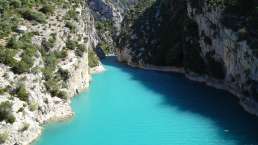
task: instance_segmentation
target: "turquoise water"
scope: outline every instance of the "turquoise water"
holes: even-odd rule
[[[95,75],[89,90],[74,98],[72,105],[77,115],[69,121],[56,123],[51,123],[47,125],[41,138],[37,141],[36,145],[258,145],[258,119],[244,112],[238,103],[236,98],[222,91],[207,87],[198,83],[189,81],[182,75],[171,73],[163,73],[130,68],[117,63],[114,58],[109,58],[104,61],[107,71],[101,74]]]

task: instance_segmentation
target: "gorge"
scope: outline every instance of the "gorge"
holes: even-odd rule
[[[163,144],[206,144],[210,145],[221,144],[229,145],[258,144],[256,136],[258,125],[257,121],[258,109],[258,63],[257,59],[258,25],[258,2],[254,0],[247,1],[243,0],[52,0],[41,1],[35,0],[0,0],[0,101],[0,144],[7,145],[26,145],[31,143],[41,135],[45,122],[71,119],[70,121],[46,125],[42,138],[34,143],[38,145],[85,144],[97,145],[104,144],[114,145],[119,144]],[[233,95],[211,88],[199,83],[189,81],[185,78],[203,83],[219,89],[225,90]],[[105,67],[106,71],[93,77],[92,86],[90,86],[91,74],[104,71],[102,62]],[[105,57],[105,55],[116,55],[118,61],[134,68],[130,68],[116,62],[114,57]],[[71,103],[75,111],[74,113],[70,105]],[[145,70],[158,70],[158,72],[150,71]]]
[[[170,73],[164,73],[135,69],[118,63],[115,58],[108,58],[102,61],[106,69],[104,73],[93,76],[93,81],[88,91],[82,93],[74,98],[72,105],[75,112],[74,118],[68,121],[48,124],[39,140],[35,142],[35,145],[61,145],[65,144],[78,145],[98,145],[102,144],[109,145],[155,145],[159,144],[164,145],[178,144],[183,145],[194,145],[198,144],[202,145],[233,145],[258,144],[257,133],[258,126],[256,117],[246,113],[238,103],[237,98],[223,91],[217,90],[198,83],[187,80],[182,74]]]

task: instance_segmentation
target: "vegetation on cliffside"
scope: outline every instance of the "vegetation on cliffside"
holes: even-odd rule
[[[233,81],[231,85],[235,87],[247,96],[253,96],[258,98],[257,79],[257,65],[256,65],[258,45],[258,2],[254,0],[247,1],[243,0],[191,0],[187,1],[173,0],[159,0],[155,1],[149,0],[141,0],[125,17],[122,23],[121,33],[117,42],[118,52],[122,53],[125,48],[132,58],[132,62],[136,64],[148,64],[160,66],[168,66],[183,67],[186,71],[186,73],[204,76],[218,80],[230,82]],[[225,58],[225,55],[231,56],[231,58]],[[234,72],[232,68],[236,69]]]
[[[145,1],[143,0],[133,9],[126,16],[122,25],[122,31],[118,45],[120,49],[125,47],[131,49],[134,62],[136,63],[140,60],[142,60],[146,63],[157,65],[166,66],[171,66],[171,65],[180,67],[184,65],[184,64],[190,68],[195,68],[198,66],[192,67],[190,65],[200,65],[200,68],[203,63],[200,59],[192,59],[191,64],[185,64],[189,61],[183,61],[185,56],[192,53],[187,53],[190,51],[198,56],[200,50],[198,47],[198,28],[195,23],[187,17],[185,1],[175,1],[177,8],[173,7],[169,1],[156,1],[158,2],[147,0]],[[187,43],[188,39],[192,39],[196,41]],[[184,50],[190,48],[195,50],[184,51]],[[192,57],[186,57],[190,60]],[[173,16],[170,15],[174,12]]]
[[[78,26],[80,21],[84,21],[79,16],[81,15],[82,7],[85,3],[84,1],[80,0],[0,0],[0,61],[2,77],[0,87],[0,122],[5,121],[12,124],[15,120],[15,116],[12,113],[12,109],[14,98],[18,99],[26,104],[21,111],[22,112],[27,105],[30,111],[38,111],[43,106],[38,106],[37,101],[33,101],[37,96],[31,96],[37,84],[43,84],[41,91],[45,90],[44,94],[49,94],[53,97],[57,97],[65,101],[68,97],[67,90],[67,83],[71,77],[70,70],[63,68],[69,56],[78,59],[84,58],[87,51],[86,44],[88,40],[86,37],[78,33]],[[95,57],[89,56],[91,66],[96,66],[99,62]],[[33,83],[27,83],[33,80],[29,80],[34,78]],[[2,102],[6,100],[10,100],[10,102]]]

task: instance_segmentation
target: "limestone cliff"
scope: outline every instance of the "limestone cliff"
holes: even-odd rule
[[[132,6],[137,3],[137,0],[126,0],[122,1],[118,0],[89,0],[88,2],[89,6],[93,12],[94,15],[96,19],[108,20],[112,20],[113,21],[115,25],[113,26],[119,29],[121,22],[122,22],[124,13]]]
[[[100,41],[97,48],[97,52],[102,59],[103,56],[103,52],[106,54],[114,54],[114,43],[120,31],[121,24],[124,17],[124,15],[132,6],[136,4],[138,0],[89,0],[88,3],[90,9],[96,21],[96,27],[98,31],[98,35],[100,39]]]
[[[117,52],[119,60],[127,63],[133,66],[161,69],[164,67],[179,68],[184,71],[187,77],[199,81],[204,82],[215,87],[227,90],[239,97],[242,105],[250,113],[258,115],[258,70],[257,47],[258,29],[257,24],[258,20],[257,1],[253,0],[248,1],[240,0],[231,1],[229,0],[218,0],[214,1],[208,0],[188,0],[184,1],[178,0],[160,0],[156,1],[148,0],[141,0],[127,15],[122,23],[121,34],[119,38]]]
[[[66,2],[59,5],[55,5],[54,11],[49,14],[43,24],[33,21],[26,17],[19,22],[20,26],[17,26],[18,32],[13,32],[7,37],[1,37],[1,49],[7,52],[11,51],[15,49],[15,57],[9,56],[7,58],[0,54],[1,61],[0,62],[0,128],[0,144],[7,145],[15,145],[13,144],[25,145],[29,144],[37,138],[41,133],[43,124],[48,121],[53,120],[61,120],[72,116],[73,114],[70,103],[73,96],[86,89],[89,85],[90,76],[89,69],[97,65],[98,61],[94,55],[93,50],[98,42],[98,37],[96,32],[94,19],[87,5],[83,1],[79,3],[69,3],[69,7]],[[7,59],[14,59],[14,65],[11,65]],[[28,67],[26,62],[32,62],[32,66]],[[32,55],[27,56],[28,53],[32,53]],[[43,16],[40,12],[35,12]],[[33,9],[39,9],[37,6]]]

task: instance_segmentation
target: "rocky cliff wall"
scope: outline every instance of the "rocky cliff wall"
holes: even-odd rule
[[[0,88],[10,88],[0,93],[0,104],[11,104],[11,111],[8,107],[8,112],[4,111],[5,108],[0,108],[1,113],[4,112],[15,119],[11,121],[7,120],[0,121],[0,144],[7,145],[15,145],[13,144],[25,145],[29,144],[41,135],[42,125],[48,121],[65,119],[74,116],[70,104],[73,96],[86,89],[89,85],[90,77],[88,61],[88,52],[95,48],[98,42],[94,19],[87,5],[83,1],[82,3],[68,7],[56,6],[55,12],[50,16],[48,18],[44,24],[34,24],[26,20],[23,21],[23,27],[27,28],[24,32],[12,37],[18,39],[23,36],[32,32],[37,34],[31,37],[31,43],[39,48],[38,49],[34,58],[33,56],[34,62],[33,67],[27,72],[16,74],[10,66],[1,63],[0,76]],[[18,90],[14,88],[21,85],[24,86],[25,92],[22,93],[26,95],[17,95],[10,93]],[[71,11],[76,11],[76,16],[67,18]],[[22,96],[27,96],[27,100],[19,98]],[[54,37],[55,42],[51,43],[50,40]],[[19,61],[19,56],[22,52],[16,54]],[[53,64],[55,66],[49,66]]]
[[[206,83],[217,88],[224,89],[239,97],[242,105],[250,113],[258,115],[257,93],[258,85],[258,61],[256,53],[257,49],[257,26],[254,25],[258,18],[257,8],[256,10],[257,2],[255,1],[246,2],[242,0],[236,0],[235,2],[224,0],[213,1],[207,0],[200,0],[196,1],[192,0],[183,1],[177,0],[163,0],[157,1],[143,0],[126,16],[122,25],[122,30],[118,44],[117,54],[118,53],[118,60],[128,63],[129,65],[150,68],[149,65],[155,69],[164,67],[181,68],[189,78]]]
[[[114,54],[114,48],[115,42],[120,31],[121,25],[122,22],[125,14],[132,6],[136,4],[138,0],[89,0],[88,3],[89,6],[93,15],[96,20],[96,27],[98,31],[98,35],[100,40],[96,51],[102,59],[104,54],[99,52],[103,52],[108,55],[110,54]]]

